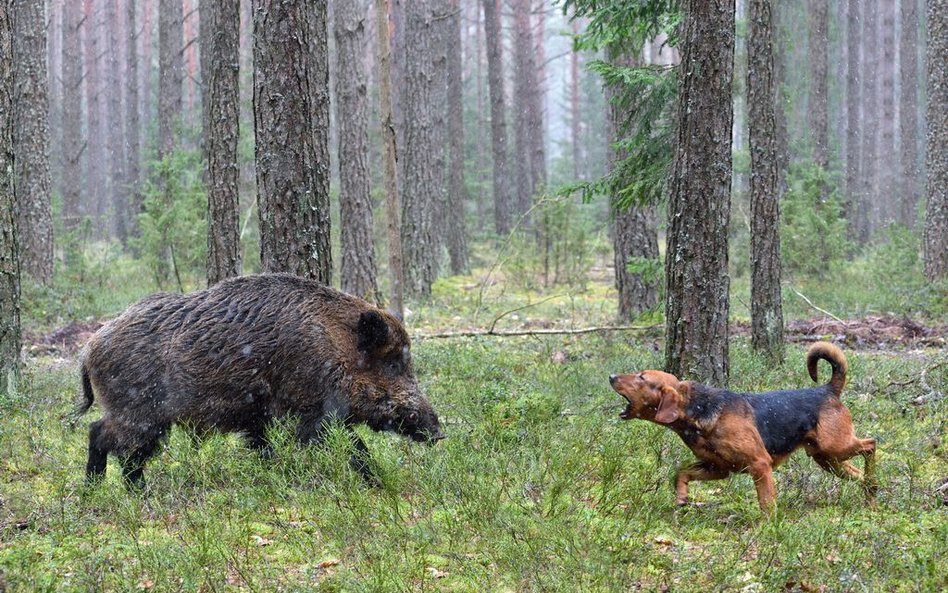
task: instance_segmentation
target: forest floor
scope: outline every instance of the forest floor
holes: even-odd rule
[[[814,316],[810,305],[790,303],[785,363],[773,364],[753,353],[738,301],[731,341],[731,388],[748,392],[810,385],[802,360],[807,343],[818,338],[840,342],[850,360],[850,378],[843,398],[853,415],[857,434],[878,439],[879,506],[868,507],[857,484],[837,480],[799,452],[775,473],[779,507],[774,517],[762,517],[748,476],[693,485],[694,506],[676,508],[671,483],[676,468],[693,457],[673,433],[648,423],[620,421],[621,399],[607,386],[609,374],[661,366],[661,319],[647,315],[632,329],[516,336],[424,337],[449,332],[571,331],[614,325],[614,302],[609,285],[596,281],[580,289],[528,291],[499,286],[482,292],[476,279],[460,278],[438,284],[431,302],[409,312],[417,378],[442,418],[448,438],[432,448],[362,429],[383,486],[368,489],[348,468],[348,442],[335,431],[324,447],[295,446],[290,425],[274,427],[275,458],[262,461],[233,436],[213,435],[198,448],[178,429],[145,471],[150,486],[145,496],[125,491],[113,459],[105,483],[89,489],[83,482],[88,423],[98,415],[97,407],[77,423],[70,415],[79,393],[74,360],[80,344],[121,307],[76,322],[28,324],[28,362],[19,392],[0,401],[0,591],[602,591],[936,591],[948,589],[948,355],[945,317],[895,313],[807,288],[808,297],[831,313]]]

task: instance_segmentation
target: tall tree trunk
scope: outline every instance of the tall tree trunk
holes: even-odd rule
[[[546,139],[544,118],[546,97],[545,88],[545,26],[544,1],[540,0],[537,12],[536,31],[534,49],[534,59],[533,78],[536,83],[530,96],[529,115],[530,115],[528,131],[532,144],[531,148],[532,182],[534,193],[545,188],[547,181],[546,158]]]
[[[613,219],[610,224],[614,250],[615,283],[618,293],[618,318],[620,322],[632,320],[642,313],[656,306],[658,299],[658,285],[643,274],[644,270],[632,271],[628,266],[633,263],[645,264],[659,260],[655,207],[636,205],[624,208],[619,205],[619,195],[611,195],[610,206]],[[622,89],[609,84],[605,89],[608,113],[608,155],[607,172],[628,156],[627,152],[616,148],[622,130],[628,119],[628,114],[616,103]],[[621,54],[617,47],[608,50],[610,60],[625,66],[635,65],[633,60]]]
[[[901,157],[901,188],[897,195],[901,195],[899,218],[900,222],[910,228],[914,228],[916,223],[918,199],[920,191],[919,176],[917,101],[918,91],[918,21],[917,0],[901,0],[901,22],[900,58],[901,92],[899,106],[901,140],[899,153]]]
[[[328,39],[326,3],[282,3],[254,0],[254,109],[256,138],[255,153],[260,224],[261,264],[264,271],[273,272],[283,271],[314,279],[328,285],[331,281],[332,265],[330,240],[329,163]]]
[[[895,175],[900,164],[895,158],[897,147],[895,140],[896,109],[895,105],[896,93],[895,83],[896,75],[895,65],[896,55],[896,26],[897,0],[882,0],[880,13],[881,19],[881,47],[882,57],[880,65],[880,101],[882,112],[879,122],[880,140],[878,157],[879,183],[876,206],[878,228],[885,228],[898,216],[899,204]]]
[[[106,208],[107,188],[104,164],[105,158],[103,136],[102,108],[101,103],[102,91],[101,76],[102,38],[101,15],[94,0],[84,0],[84,17],[83,24],[85,39],[85,73],[84,77],[85,87],[87,129],[86,140],[86,184],[88,189],[87,212],[97,223],[94,229],[102,229]],[[103,237],[107,235],[99,230],[99,234]]]
[[[365,4],[360,0],[337,0],[333,5],[334,30],[336,57],[336,117],[338,128],[338,149],[340,172],[340,197],[341,281],[342,290],[376,303],[382,302],[378,291],[373,233],[374,225],[369,172],[366,161],[368,153],[368,113],[367,76],[365,61],[366,49]]]
[[[862,202],[860,196],[864,189],[862,181],[860,133],[862,129],[860,115],[861,106],[860,67],[860,31],[862,4],[861,0],[848,0],[847,43],[847,70],[845,94],[848,106],[847,112],[845,184],[846,208],[850,237],[856,237],[856,221],[858,217],[856,210]]]
[[[81,134],[82,84],[83,79],[80,30],[83,18],[81,3],[73,1],[66,1],[63,6],[62,51],[63,77],[63,166],[62,184],[63,208],[62,214],[64,226],[67,231],[77,229],[80,219],[80,207],[83,183],[81,166],[83,153],[86,147]]]
[[[808,45],[811,80],[808,111],[814,162],[824,170],[828,170],[828,99],[827,82],[828,66],[827,57],[828,35],[828,0],[809,0],[808,10],[810,19]]]
[[[17,58],[13,65],[14,89],[13,140],[16,157],[14,174],[15,182],[17,225],[19,233],[20,260],[25,273],[44,284],[50,284],[53,271],[53,243],[49,157],[49,141],[46,48],[47,39],[44,0],[10,0],[10,13],[13,29],[13,52]]]
[[[445,216],[447,227],[447,245],[450,258],[451,272],[457,275],[467,270],[468,258],[466,236],[465,206],[469,197],[464,180],[465,164],[465,141],[463,111],[464,107],[463,96],[462,45],[461,34],[462,24],[460,0],[451,0],[449,10],[447,46],[448,70],[447,92],[449,153],[450,157],[448,175],[448,200]]]
[[[438,256],[436,231],[433,218],[437,210],[443,182],[443,145],[436,142],[440,135],[435,133],[436,111],[443,109],[445,105],[433,103],[436,82],[445,74],[436,70],[435,54],[439,36],[432,33],[434,13],[430,0],[412,0],[405,7],[405,57],[404,118],[405,122],[404,165],[402,223],[401,233],[404,252],[404,267],[406,290],[411,295],[425,297],[430,295],[432,285],[437,275]]]
[[[47,18],[48,26],[46,30],[47,42],[47,56],[48,74],[47,72],[49,107],[48,125],[49,131],[49,163],[51,178],[51,188],[62,189],[63,148],[62,139],[63,130],[62,107],[63,90],[62,85],[62,18],[63,8],[61,0],[50,0],[47,4]]]
[[[400,230],[401,207],[398,192],[396,161],[396,141],[395,128],[392,110],[392,89],[391,52],[388,0],[375,0],[378,64],[380,128],[384,146],[383,160],[386,213],[386,225],[389,257],[388,262],[391,293],[389,307],[400,319],[404,319],[403,291],[404,283],[402,250]]]
[[[208,197],[208,234],[207,281],[210,286],[227,278],[241,275],[238,175],[239,99],[239,42],[240,8],[239,0],[200,0],[200,48],[202,92],[203,146],[205,166],[205,181]]]
[[[582,155],[582,144],[580,140],[581,123],[580,106],[580,53],[577,49],[573,48],[570,54],[570,117],[573,170],[573,176],[576,181],[586,177],[580,172],[585,170],[581,167]],[[579,25],[578,16],[574,16],[571,20],[571,32],[574,39],[579,36]]]
[[[532,163],[531,116],[532,100],[531,95],[536,85],[533,41],[530,18],[531,0],[514,0],[514,49],[513,53],[514,69],[514,88],[513,105],[517,106],[513,113],[516,154],[515,162],[516,188],[515,210],[516,214],[524,214],[530,207],[534,192],[532,176],[533,167]]]
[[[140,156],[141,152],[140,127],[139,69],[138,64],[139,21],[136,14],[136,3],[129,1],[125,3],[127,35],[125,127],[126,131],[126,157],[125,178],[126,182],[128,227],[131,233],[137,234],[137,216],[142,210],[142,194],[140,188]]]
[[[121,15],[118,9],[119,0],[106,0],[106,19],[108,35],[107,62],[107,77],[108,133],[108,160],[110,164],[110,199],[117,237],[125,246],[128,238],[128,189],[125,172],[126,162],[125,151],[126,145],[122,106],[122,39],[120,35],[122,28]]]
[[[774,63],[773,57],[774,43],[771,0],[750,0],[747,87],[749,111],[749,133],[751,168],[751,269],[752,343],[755,349],[765,352],[772,358],[781,359],[783,354],[783,328],[779,226],[779,206],[777,186],[777,168]]]
[[[928,106],[927,117],[927,201],[924,244],[925,273],[928,279],[933,281],[948,278],[948,0],[927,0],[927,26],[928,30],[927,71]]]
[[[141,99],[141,116],[144,129],[149,129],[155,116],[154,108],[155,102],[153,73],[154,69],[154,35],[155,21],[154,0],[142,0],[142,23],[141,27],[142,43],[142,73],[141,80],[142,84]]]
[[[861,120],[863,189],[861,195],[861,200],[855,207],[852,214],[855,219],[856,232],[855,236],[858,243],[865,244],[869,240],[872,230],[872,205],[877,203],[878,187],[878,161],[877,157],[879,112],[878,111],[878,95],[877,58],[878,48],[878,22],[877,11],[866,5],[863,12],[862,51],[862,65],[861,72],[862,80],[863,116]]]
[[[159,103],[158,126],[158,158],[162,159],[172,154],[177,147],[177,134],[181,119],[183,100],[182,84],[184,75],[182,50],[183,46],[183,9],[181,0],[159,0]]]
[[[685,4],[682,31],[683,48],[679,82],[677,143],[670,185],[666,258],[666,370],[678,376],[723,385],[727,383],[729,371],[728,346],[728,226],[730,210],[731,164],[732,89],[735,11],[733,1],[714,3],[701,0],[688,0]]]
[[[183,0],[183,34],[184,52],[183,56],[185,91],[184,120],[190,127],[195,125],[197,110],[198,93],[197,84],[199,62],[198,49],[200,45],[199,35],[200,31],[199,15],[201,14],[197,7],[199,0]]]
[[[493,185],[495,230],[498,235],[507,235],[511,229],[511,194],[509,188],[510,176],[508,170],[506,110],[506,103],[504,93],[504,83],[501,29],[498,6],[499,0],[482,0],[485,20],[485,33],[487,49],[488,73],[491,119],[491,134],[493,165]]]
[[[14,187],[14,175],[15,167],[13,138],[14,128],[14,99],[15,95],[13,66],[20,57],[14,53],[13,28],[11,21],[11,3],[0,1],[0,394],[15,394],[17,389],[21,342],[20,311],[20,271],[17,241]],[[45,52],[40,54],[41,60]]]
[[[485,105],[484,80],[484,30],[480,2],[474,2],[470,4],[473,13],[472,20],[475,24],[474,28],[475,44],[474,58],[476,63],[475,69],[476,83],[477,119],[477,197],[477,231],[483,231],[487,218],[487,207],[484,189],[487,183],[487,153],[489,149],[487,145],[486,118],[487,107]]]

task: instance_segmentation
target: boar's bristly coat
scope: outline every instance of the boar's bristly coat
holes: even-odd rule
[[[121,459],[125,478],[132,486],[144,486],[142,468],[173,424],[186,424],[199,434],[211,430],[243,433],[252,447],[267,452],[266,429],[271,420],[292,416],[298,418],[297,438],[304,443],[319,440],[329,419],[337,418],[349,427],[362,422],[377,431],[392,430],[418,441],[432,442],[443,437],[436,414],[417,384],[413,371],[408,333],[394,316],[360,299],[303,278],[282,274],[263,274],[229,279],[206,290],[184,295],[161,293],[142,299],[93,335],[81,356],[81,374],[84,399],[78,411],[85,412],[96,400],[103,411],[102,418],[90,425],[87,476],[92,481],[104,474],[109,452]],[[358,454],[350,461],[365,477],[372,478],[365,459],[365,444],[350,430]]]

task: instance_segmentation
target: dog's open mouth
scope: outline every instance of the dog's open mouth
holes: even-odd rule
[[[632,404],[628,403],[624,410],[618,416],[622,419],[627,420],[634,418],[634,409]]]

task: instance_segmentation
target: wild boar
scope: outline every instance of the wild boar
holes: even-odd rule
[[[429,444],[443,438],[437,414],[418,386],[413,370],[408,333],[395,317],[365,301],[311,281],[286,274],[261,274],[230,279],[205,290],[185,295],[161,293],[143,299],[93,334],[81,355],[82,401],[77,412],[85,413],[96,400],[104,412],[90,427],[86,478],[94,482],[105,473],[109,452],[120,458],[128,485],[144,488],[143,467],[174,424],[184,424],[197,432],[218,431],[243,433],[249,445],[265,453],[269,450],[265,432],[270,421],[291,416],[298,418],[297,438],[304,443],[319,441],[328,421],[335,416],[348,428],[358,453],[349,461],[367,480],[373,478],[366,462],[366,445],[350,428],[361,422],[378,431],[392,431]]]

